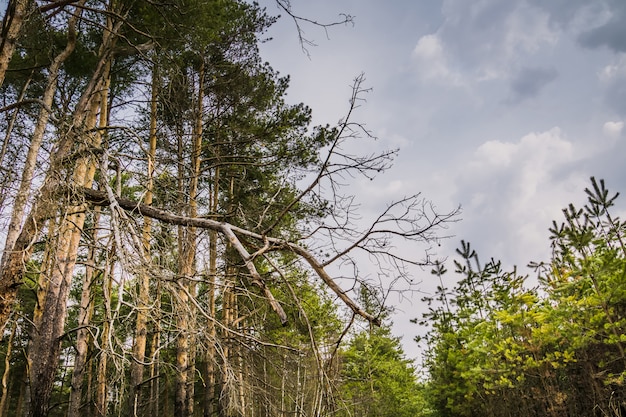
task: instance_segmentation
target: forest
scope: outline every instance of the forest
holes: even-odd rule
[[[621,211],[615,206],[619,193],[611,194],[603,181],[592,177],[590,186],[584,190],[588,201],[581,209],[569,204],[563,211],[564,220],[555,220],[549,230],[552,253],[550,262],[530,262],[537,276],[521,276],[516,269],[507,271],[494,258],[483,264],[469,243],[462,241],[454,265],[457,278],[452,289],[444,282],[447,270],[444,264],[436,265],[431,272],[440,282],[437,295],[424,299],[430,306],[429,312],[415,322],[431,326],[423,341],[428,346],[425,362],[429,377],[424,393],[435,416],[621,416],[626,412],[624,385],[626,375],[626,360],[624,353],[626,338],[626,224],[615,213]]]
[[[354,178],[372,179],[389,169],[398,150],[362,154],[363,144],[376,138],[356,116],[369,90],[359,74],[347,94],[345,113],[336,125],[313,126],[310,107],[286,103],[290,77],[278,74],[258,51],[269,27],[281,17],[293,22],[293,34],[306,50],[304,25],[327,27],[350,22],[349,15],[336,22],[317,22],[297,14],[288,0],[275,0],[284,17],[273,16],[256,3],[234,0],[56,0],[10,0],[4,13],[0,41],[0,238],[4,241],[0,269],[0,417],[153,416],[339,416],[620,416],[626,413],[626,335],[626,224],[616,215],[617,194],[609,192],[603,180],[591,179],[584,208],[568,206],[548,231],[553,251],[550,261],[530,264],[537,273],[527,277],[493,259],[483,264],[469,243],[462,240],[455,259],[439,262],[434,250],[459,218],[460,209],[442,212],[419,192],[380,205],[383,210],[368,221],[360,215],[360,199],[349,191]],[[418,341],[424,352],[423,364],[406,357],[400,339],[392,334],[390,293],[412,287],[414,270],[427,271],[440,283],[437,293],[422,300],[429,311],[413,321],[429,330]]]
[[[447,223],[455,220],[458,211],[439,213],[418,193],[391,202],[367,225],[359,220],[357,198],[349,193],[350,178],[372,178],[388,168],[397,150],[368,154],[354,152],[375,137],[353,115],[368,91],[359,75],[346,96],[346,113],[337,125],[311,126],[311,110],[303,104],[291,105],[284,101],[290,78],[278,74],[258,53],[267,28],[277,20],[257,4],[233,0],[178,0],[48,1],[10,0],[4,13],[0,46],[1,119],[2,124],[0,214],[4,244],[0,268],[1,416],[229,416],[414,415],[420,409],[414,368],[389,330],[386,277],[408,282],[410,268],[430,263],[428,250]],[[306,45],[301,29],[304,24],[325,26],[343,22],[317,23],[297,15],[286,0],[275,2],[294,24],[293,36]],[[411,257],[397,247],[414,247]]]

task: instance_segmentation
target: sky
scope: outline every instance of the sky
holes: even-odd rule
[[[498,258],[507,266],[518,265],[523,273],[528,262],[549,260],[549,228],[554,220],[562,221],[561,209],[572,203],[582,207],[590,176],[605,180],[610,191],[626,191],[626,0],[391,0],[291,0],[294,13],[323,23],[339,19],[342,12],[354,17],[354,24],[335,26],[326,30],[303,23],[304,36],[316,44],[303,53],[294,23],[285,15],[265,34],[273,39],[261,45],[262,57],[282,74],[292,78],[287,100],[292,103],[304,102],[312,108],[316,124],[336,123],[346,112],[353,79],[364,72],[366,87],[372,88],[356,115],[378,139],[372,146],[374,150],[400,148],[393,167],[374,181],[356,180],[349,188],[361,202],[363,211],[373,211],[391,200],[419,192],[443,212],[462,206],[461,220],[445,232],[453,236],[438,248],[439,257],[452,257],[461,239],[469,241],[483,259]],[[394,334],[401,336],[408,357],[419,357],[419,348],[411,339],[422,331],[408,321],[425,310],[419,293],[411,300],[397,299],[394,320]],[[422,292],[431,294],[436,284],[427,270],[415,272]],[[271,15],[281,14],[274,0],[261,0]],[[626,203],[618,198],[616,213],[624,218]]]

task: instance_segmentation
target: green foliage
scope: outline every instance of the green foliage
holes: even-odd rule
[[[340,389],[345,409],[344,413],[339,415],[412,417],[425,415],[423,390],[417,380],[412,361],[406,358],[401,347],[400,339],[392,336],[389,327],[382,327],[358,333],[354,336],[347,347],[341,354],[341,373],[342,381]]]
[[[492,260],[484,266],[479,263],[477,254],[463,241],[458,252],[462,261],[455,261],[456,272],[461,278],[451,292],[442,284],[436,296],[426,300],[432,307],[420,323],[431,325],[431,330],[425,338],[428,346],[426,366],[430,374],[428,390],[432,404],[441,416],[485,416],[570,415],[583,416],[606,415],[620,411],[615,405],[626,400],[620,388],[626,375],[626,359],[624,352],[626,325],[626,251],[623,243],[625,224],[609,212],[618,195],[611,197],[603,182],[591,178],[591,188],[586,189],[588,203],[580,210],[571,205],[563,211],[565,220],[561,225],[555,222],[550,230],[554,256],[549,264],[534,264],[540,274],[539,286],[529,289],[528,278],[501,269],[500,263]],[[440,267],[433,271],[440,279],[447,271]]]
[[[392,335],[390,326],[385,325],[360,331],[353,335],[348,344],[340,353],[340,364],[341,382],[339,388],[342,404],[339,415],[352,416],[387,416],[412,417],[428,415],[423,387],[418,382],[412,360],[406,358],[399,338]],[[382,309],[376,293],[362,285],[360,289],[360,304],[371,313],[379,312],[382,318],[388,317],[390,309]]]

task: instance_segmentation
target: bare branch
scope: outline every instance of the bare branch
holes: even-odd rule
[[[129,199],[119,197],[115,197],[115,203],[120,207],[128,211],[133,212],[174,225],[188,226],[217,231],[228,238],[240,255],[253,278],[252,283],[262,289],[270,304],[279,317],[286,322],[286,315],[278,303],[271,294],[254,266],[250,255],[237,236],[238,234],[262,242],[266,241],[280,248],[292,251],[297,254],[308,263],[322,280],[352,311],[373,323],[379,325],[380,320],[360,308],[339,286],[327,272],[322,264],[306,249],[295,243],[276,238],[267,237],[227,223],[205,218],[192,218],[170,213],[152,206],[141,204]],[[87,200],[96,205],[107,206],[111,204],[110,195],[104,192],[87,188],[76,190],[83,194]]]
[[[308,48],[317,46],[314,42],[305,36],[305,32],[300,23],[305,23],[322,28],[325,32],[328,39],[329,38],[328,29],[334,26],[351,24],[354,25],[354,16],[347,14],[340,14],[340,19],[336,21],[325,23],[298,15],[294,13],[290,0],[276,0],[277,6],[285,12],[293,21],[296,27],[300,44],[301,44],[302,50],[308,57],[310,54]]]

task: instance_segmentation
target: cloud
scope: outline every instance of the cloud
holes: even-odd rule
[[[626,18],[626,3],[622,0],[553,0],[549,1],[541,0],[527,0],[529,4],[542,10],[546,13],[552,26],[564,29],[569,29],[575,36],[580,45],[587,48],[594,49],[606,47],[615,52],[626,52],[626,26],[624,22]]]
[[[507,78],[511,68],[518,66],[521,61],[525,62],[544,48],[552,48],[558,40],[558,30],[550,26],[548,16],[546,12],[525,2],[516,2],[496,0],[469,1],[446,0],[442,8],[445,21],[436,34],[446,46],[450,59],[449,64],[478,81]]]
[[[620,57],[616,58],[614,62],[606,66],[599,72],[598,77],[600,81],[604,84],[605,90],[605,101],[611,108],[619,114],[626,116],[626,55],[621,55]]]
[[[551,25],[563,28],[571,27],[574,31],[578,31],[580,27],[587,31],[589,27],[594,27],[607,19],[601,17],[607,13],[605,11],[607,7],[605,0],[595,0],[591,2],[588,0],[552,0],[548,1],[542,0],[528,0],[528,3],[542,10],[548,15]]]
[[[431,34],[420,37],[413,51],[413,58],[419,73],[425,79],[431,79],[446,81],[451,81],[456,84],[458,81],[458,76],[453,73],[449,68],[441,39],[435,34]]]
[[[558,72],[553,68],[522,68],[514,77],[511,82],[511,88],[512,96],[510,100],[511,102],[516,103],[537,96],[544,87],[557,78]]]
[[[577,162],[581,160],[582,155],[573,142],[569,141],[558,127],[542,132],[530,133],[513,142],[494,140],[485,142],[479,146],[455,175],[452,182],[458,185],[456,197],[464,207],[464,218],[472,220],[459,223],[458,239],[481,242],[480,252],[484,251],[483,257],[494,257],[510,264],[524,265],[530,260],[543,260],[548,254],[548,228],[553,219],[558,219],[563,207],[581,195],[587,180],[587,175],[576,169]]]
[[[579,37],[579,41],[582,46],[595,49],[595,48],[606,47],[617,53],[626,52],[626,26],[624,23],[626,20],[626,4],[623,0],[607,2],[609,18],[602,24],[590,30],[583,32]]]
[[[624,122],[622,121],[616,122],[608,121],[610,122],[606,122],[603,126],[603,132],[605,136],[612,138],[618,138],[621,136],[624,126]]]

